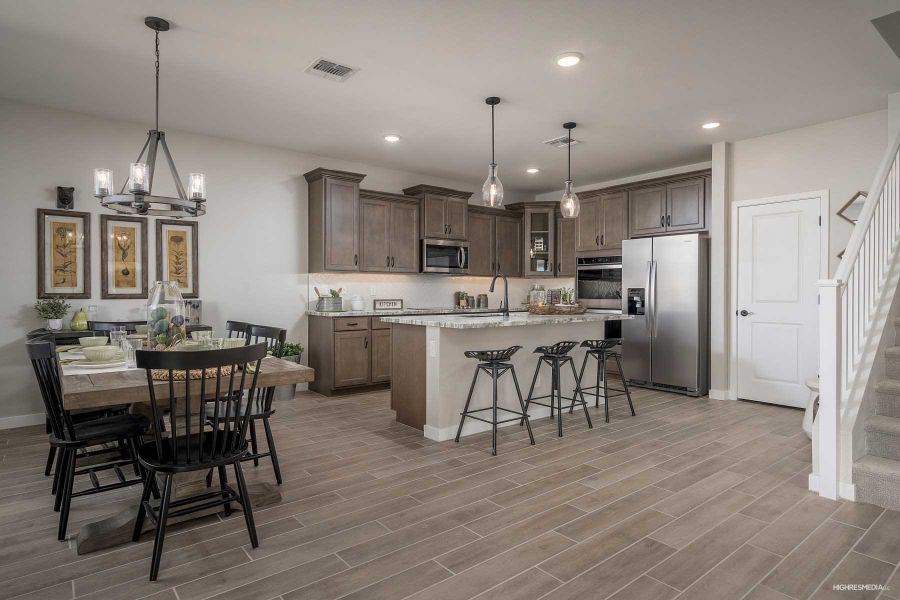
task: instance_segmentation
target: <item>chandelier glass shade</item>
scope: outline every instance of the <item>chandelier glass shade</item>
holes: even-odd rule
[[[482,192],[483,206],[498,208],[502,206],[504,193],[502,184],[497,174],[497,166],[494,155],[494,107],[501,102],[499,97],[489,97],[485,99],[485,103],[491,106],[491,120],[492,156],[488,176],[483,185]]]
[[[568,151],[568,174],[563,195],[560,201],[560,212],[564,218],[577,218],[580,212],[580,202],[578,197],[572,189],[571,164],[571,131],[577,124],[573,122],[569,122],[562,125],[568,132],[567,153]]]

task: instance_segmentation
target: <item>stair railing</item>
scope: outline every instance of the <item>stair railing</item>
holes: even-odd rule
[[[865,349],[871,337],[876,334],[872,329],[876,307],[884,291],[884,284],[895,255],[900,228],[900,132],[898,132],[883,159],[833,279],[819,281],[819,400],[817,440],[818,444],[818,490],[820,495],[835,499],[839,497],[841,457],[841,410],[860,373]]]

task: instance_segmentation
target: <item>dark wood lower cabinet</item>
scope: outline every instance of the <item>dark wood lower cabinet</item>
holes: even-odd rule
[[[370,381],[373,383],[388,382],[391,378],[392,350],[391,345],[391,328],[385,329],[373,329],[371,332],[371,376]]]
[[[334,332],[334,378],[333,387],[337,388],[367,384],[370,382],[370,363],[369,340],[371,333],[367,330],[358,331]]]

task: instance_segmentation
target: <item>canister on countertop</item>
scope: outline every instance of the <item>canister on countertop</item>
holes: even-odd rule
[[[484,293],[482,293],[477,296],[476,308],[489,308],[488,295]]]

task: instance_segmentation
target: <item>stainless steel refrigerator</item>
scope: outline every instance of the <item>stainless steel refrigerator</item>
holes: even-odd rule
[[[708,394],[709,332],[708,301],[709,292],[708,273],[708,239],[695,234],[624,240],[622,248],[622,269],[623,312],[634,318],[622,322],[622,367],[630,384],[684,393],[697,396]]]

